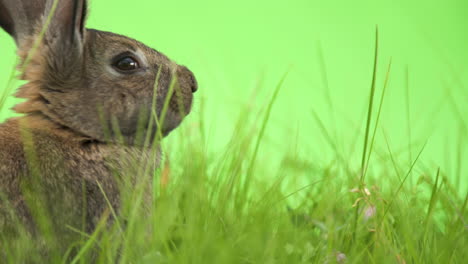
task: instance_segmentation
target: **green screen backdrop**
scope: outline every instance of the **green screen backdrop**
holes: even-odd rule
[[[379,159],[379,153],[385,153],[387,139],[397,158],[410,164],[427,140],[427,145],[421,157],[422,163],[429,168],[441,166],[447,175],[459,173],[468,177],[468,165],[456,160],[467,159],[468,104],[468,0],[431,1],[407,0],[378,1],[252,0],[224,1],[202,0],[197,1],[117,0],[91,0],[88,27],[119,33],[135,38],[164,53],[179,63],[188,66],[196,75],[200,88],[196,95],[195,109],[183,126],[197,126],[197,116],[202,115],[208,131],[210,151],[216,152],[226,145],[240,110],[247,106],[258,111],[263,110],[282,75],[290,69],[272,112],[261,154],[261,160],[274,166],[280,153],[295,141],[298,146],[299,156],[320,164],[329,164],[334,158],[332,149],[326,140],[317,119],[321,121],[332,137],[338,148],[343,150],[351,160],[360,159],[373,65],[376,25],[379,31],[379,49],[376,96],[379,101],[388,64],[392,60],[389,82],[376,139],[375,159]],[[6,33],[1,32],[0,89],[6,88],[16,59],[14,43]],[[5,107],[0,114],[2,120],[14,114]],[[18,101],[11,97],[7,102],[8,107]],[[206,108],[201,112],[199,105],[203,102]]]

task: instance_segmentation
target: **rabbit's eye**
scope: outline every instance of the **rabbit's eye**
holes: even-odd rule
[[[128,56],[123,58],[122,58],[115,62],[113,66],[119,70],[122,71],[133,71],[139,68],[139,63],[133,58]]]

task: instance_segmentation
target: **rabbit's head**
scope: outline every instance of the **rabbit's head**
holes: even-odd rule
[[[17,96],[28,99],[14,108],[18,113],[39,114],[92,140],[103,141],[114,140],[118,135],[130,143],[134,141],[140,131],[154,133],[158,129],[165,135],[178,126],[191,109],[193,97],[192,93],[197,90],[197,84],[192,72],[185,67],[177,64],[161,53],[133,39],[117,34],[85,28],[87,1],[83,0],[0,0],[0,26],[15,38],[22,61],[23,78],[29,82],[18,91]]]

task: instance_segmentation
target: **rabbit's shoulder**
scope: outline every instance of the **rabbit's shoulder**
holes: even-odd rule
[[[79,173],[78,167],[87,164],[82,159],[92,159],[95,161],[99,161],[103,159],[98,153],[93,155],[91,150],[82,147],[83,137],[72,132],[40,116],[29,115],[24,117],[10,119],[0,125],[0,177],[7,181],[13,181],[12,177],[16,177],[22,174],[29,174],[34,168],[50,177],[63,175],[65,176],[71,172]]]
[[[18,120],[14,119],[10,119],[4,123],[0,124],[0,179],[5,178],[4,176],[11,174],[17,174],[17,172],[25,167],[25,162],[23,145],[21,140],[18,123]]]

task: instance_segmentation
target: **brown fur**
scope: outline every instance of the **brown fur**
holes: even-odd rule
[[[11,18],[19,16],[0,17],[0,25],[15,38],[18,45],[18,53],[22,62],[19,66],[22,71],[21,79],[29,81],[20,88],[16,96],[27,100],[13,108],[25,116],[11,119],[0,125],[0,192],[4,199],[0,200],[0,228],[8,229],[16,216],[34,233],[37,227],[34,220],[39,216],[31,207],[36,201],[52,220],[57,232],[70,233],[65,226],[69,225],[78,228],[86,218],[86,231],[92,231],[103,213],[109,209],[99,185],[100,184],[113,208],[119,210],[121,191],[122,183],[140,181],[131,177],[140,176],[137,168],[132,168],[135,164],[150,163],[150,173],[159,164],[160,152],[153,156],[149,149],[143,148],[138,136],[139,132],[153,136],[158,127],[150,124],[150,117],[153,111],[160,117],[171,81],[175,78],[175,90],[169,101],[169,108],[163,125],[159,128],[165,136],[180,124],[192,106],[192,93],[198,88],[194,76],[186,67],[177,65],[164,55],[135,40],[112,33],[83,28],[86,11],[86,1],[69,1],[61,0],[50,24],[41,41],[37,42],[45,17],[39,9],[35,17],[30,8],[25,16],[34,28],[25,27],[25,21],[21,22],[22,27],[10,27],[19,23]],[[111,63],[116,57],[126,51],[140,58],[141,70],[129,74],[116,72]],[[6,10],[15,10],[16,0],[0,0],[0,7],[6,6]],[[46,16],[52,1],[38,0],[31,5],[45,7]],[[159,80],[155,96],[153,87],[159,72]],[[18,0],[23,6],[27,6],[28,1]],[[154,95],[156,99],[156,106],[152,105]],[[115,172],[127,172],[116,176]],[[38,42],[37,51],[33,48]]]

